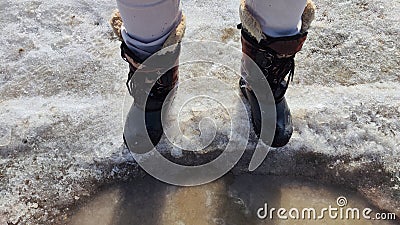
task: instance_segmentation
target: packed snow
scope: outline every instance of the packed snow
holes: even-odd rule
[[[107,21],[117,4],[113,1],[41,0],[31,1],[23,0],[19,1],[1,0],[0,5],[0,22],[2,35],[0,39],[0,166],[0,224],[60,224],[69,207],[83,197],[91,195],[101,184],[138,176],[142,173],[123,144],[122,133],[127,94],[125,82],[129,66],[120,58],[119,43]],[[400,168],[400,77],[399,37],[400,1],[368,0],[326,1],[316,0],[317,15],[303,49],[297,56],[295,77],[287,96],[293,116],[295,131],[292,139],[286,147],[273,150],[263,165],[256,172],[261,174],[292,175],[348,185],[361,191],[380,207],[400,214],[399,174]],[[239,1],[225,0],[182,0],[183,10],[187,17],[187,28],[184,41],[202,40],[220,42],[240,51],[240,32],[235,26],[240,23],[238,13]],[[196,137],[200,135],[198,124],[207,115],[215,121],[205,126],[217,126],[216,140],[207,147],[210,151],[223,149],[229,138],[229,110],[234,110],[241,98],[226,99],[225,108],[206,99],[188,104],[188,108],[183,108],[181,120],[186,135]],[[225,83],[239,96],[238,76],[223,67],[195,64],[181,67],[181,82],[202,76],[211,76]],[[239,66],[240,61],[228,51],[208,53],[225,56],[227,65]],[[176,158],[185,157],[181,150],[168,144],[164,138],[159,147],[172,150],[172,156]],[[180,95],[196,94],[196,89],[186,87],[179,91]],[[244,171],[247,167],[239,164],[235,171]],[[243,119],[243,126],[247,126],[248,117]],[[191,51],[183,48],[183,55]],[[249,137],[254,143],[254,132]]]

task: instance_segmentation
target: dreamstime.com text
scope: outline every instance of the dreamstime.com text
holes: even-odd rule
[[[346,207],[348,203],[347,198],[342,196],[338,198],[335,206],[330,205],[327,207],[321,209],[309,208],[304,208],[300,209],[296,208],[292,208],[288,209],[284,208],[269,208],[267,203],[262,207],[257,210],[257,217],[263,220],[267,218],[271,220],[275,219],[286,220],[320,220],[329,219],[334,220],[338,219],[345,220],[362,220],[360,219],[369,220],[396,220],[396,214],[387,212],[388,213],[380,212],[382,213],[375,212],[375,214],[371,208],[365,208],[363,209]]]

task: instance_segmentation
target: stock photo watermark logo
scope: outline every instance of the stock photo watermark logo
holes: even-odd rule
[[[132,102],[132,97],[126,95],[123,116],[125,121],[124,130],[125,141],[134,158],[145,171],[157,179],[170,184],[182,186],[195,186],[211,182],[221,177],[232,169],[240,159],[245,151],[248,143],[250,130],[249,116],[245,105],[238,93],[239,85],[233,88],[220,79],[202,76],[200,69],[199,74],[180,83],[177,90],[171,91],[164,103],[161,114],[161,120],[166,137],[174,147],[187,151],[198,151],[207,146],[215,137],[217,130],[215,122],[209,117],[203,118],[198,125],[200,130],[212,135],[207,136],[208,140],[197,140],[183,139],[178,143],[170,138],[177,134],[181,137],[185,137],[179,123],[179,112],[174,125],[166,121],[164,114],[170,110],[171,102],[174,97],[174,92],[186,87],[195,89],[196,95],[184,96],[181,101],[182,105],[173,107],[182,107],[197,98],[205,98],[218,104],[226,110],[230,118],[230,127],[229,140],[221,154],[212,161],[205,164],[194,166],[184,166],[170,161],[161,155],[152,143],[146,131],[145,112]],[[264,160],[267,155],[274,136],[276,119],[275,103],[271,90],[265,77],[255,62],[247,56],[242,54],[241,50],[220,42],[204,41],[186,41],[163,49],[150,57],[141,65],[134,75],[140,76],[141,70],[153,70],[152,74],[146,72],[146,84],[141,93],[150,93],[151,89],[160,77],[170,69],[180,65],[196,68],[196,64],[206,63],[212,65],[225,68],[233,72],[238,77],[234,78],[238,81],[241,75],[240,68],[241,63],[245,63],[245,69],[252,75],[244,78],[252,89],[260,103],[262,126],[259,140],[249,165],[249,170],[255,170]],[[173,62],[165,55],[176,50],[180,48],[179,64],[178,60]],[[136,95],[134,101],[147,102],[148,94],[144,94],[138,98]],[[228,105],[232,103],[226,99],[239,99],[238,103],[233,109]],[[244,124],[233,118],[233,114],[237,118],[246,118],[246,123]],[[223,86],[226,91],[222,92],[208,90],[220,90]],[[197,88],[205,85],[208,89]]]
[[[396,220],[396,216],[395,213],[384,213],[376,212],[375,214],[371,208],[356,208],[348,207],[348,199],[343,196],[339,196],[336,201],[336,205],[330,205],[326,207],[320,209],[312,208],[289,208],[291,209],[269,207],[268,203],[265,203],[263,207],[259,208],[257,211],[257,217],[262,220],[268,219],[271,220],[275,219],[284,220],[349,220]]]

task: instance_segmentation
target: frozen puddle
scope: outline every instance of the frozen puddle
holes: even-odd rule
[[[370,216],[375,218],[375,213],[381,212],[365,201],[360,195],[355,192],[334,187],[330,187],[287,178],[255,175],[228,175],[214,182],[206,185],[194,187],[178,187],[165,184],[147,176],[128,183],[120,183],[107,187],[92,199],[76,210],[69,220],[69,225],[106,225],[117,224],[124,225],[128,224],[155,225],[203,225],[213,224],[217,225],[270,224],[276,225],[285,224],[336,224],[358,224],[362,225],[377,224],[396,224],[396,221],[368,220],[362,219],[362,211],[366,208],[372,208]],[[264,207],[266,202],[268,206],[268,212],[273,208],[284,208],[288,211],[295,207],[299,212],[300,219],[293,219],[283,220],[278,218],[277,211],[273,212],[272,221],[269,214],[266,219],[258,219],[257,212],[259,208]],[[321,215],[322,209],[330,207],[339,209],[338,218],[333,220],[329,215],[329,211],[324,213],[324,219],[310,220],[301,218],[304,208],[311,208],[315,209],[317,217]],[[340,220],[340,209],[343,210],[343,218],[346,218],[346,211],[357,208],[360,212],[360,219]],[[346,197],[347,206],[339,207],[338,204],[345,204],[337,201],[340,196]],[[304,210],[304,217],[308,218],[308,212]],[[260,216],[265,215],[264,211],[260,211]],[[282,216],[289,216],[288,212]],[[292,215],[296,215],[294,209]],[[348,213],[351,218],[352,214]]]

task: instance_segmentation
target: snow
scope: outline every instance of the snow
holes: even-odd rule
[[[122,142],[123,114],[126,94],[125,81],[128,69],[126,64],[119,56],[119,43],[108,24],[108,19],[116,5],[114,1],[39,0],[14,2],[3,0],[0,3],[1,47],[0,67],[0,223],[31,224],[56,223],[68,206],[78,201],[80,197],[90,195],[101,184],[140,175],[140,171]],[[396,1],[351,0],[347,1],[318,1],[316,18],[304,48],[296,57],[296,73],[287,98],[293,114],[295,132],[288,146],[272,151],[264,165],[256,172],[277,175],[294,175],[342,183],[370,194],[366,190],[381,186],[382,196],[389,198],[389,203],[372,198],[377,205],[400,214],[398,194],[400,163],[399,148],[400,140],[399,43],[400,2]],[[183,0],[183,8],[187,18],[186,41],[195,40],[219,41],[240,50],[240,32],[234,28],[239,21],[238,15],[239,1]],[[217,127],[216,140],[207,147],[205,152],[224,148],[229,137],[229,110],[234,111],[240,98],[236,98],[225,110],[217,104],[192,102],[183,109],[181,120],[189,137],[199,137],[198,123],[207,115],[215,121],[201,125]],[[237,76],[217,66],[209,66],[181,67],[181,81],[201,76],[212,76],[224,82],[238,94]],[[163,139],[160,148],[171,149],[173,157],[181,159],[185,155],[178,149],[168,146]],[[227,64],[239,65],[239,61],[226,52]],[[182,89],[181,94],[194,94],[195,89]],[[213,89],[215,93],[224,96],[225,92]],[[248,165],[238,165],[239,171]],[[204,136],[207,141],[212,132]],[[250,135],[254,143],[254,132]]]

